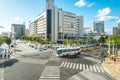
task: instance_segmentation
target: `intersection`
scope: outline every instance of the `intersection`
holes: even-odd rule
[[[4,65],[0,65],[2,66],[0,74],[2,74],[1,77],[0,75],[1,79],[5,80],[41,80],[89,80],[96,80],[96,78],[99,80],[116,80],[110,76],[103,68],[101,65],[100,60],[93,57],[83,55],[81,56],[75,57],[77,56],[63,57],[59,58],[55,53],[57,51],[49,49],[45,51],[39,51],[32,48],[27,45],[29,44],[21,43],[17,43],[16,51],[15,55],[12,55],[10,60],[5,61]],[[89,75],[86,75],[87,74]]]

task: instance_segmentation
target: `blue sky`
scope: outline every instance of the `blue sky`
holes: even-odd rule
[[[105,31],[110,34],[112,31],[112,27],[117,26],[117,22],[120,21],[120,5],[119,7],[120,0],[55,0],[55,4],[58,8],[62,8],[63,10],[75,13],[78,15],[83,15],[84,17],[84,27],[89,27],[93,28],[93,21],[100,20],[104,20],[105,22]],[[33,19],[38,15],[45,10],[45,1],[47,0],[0,0],[0,26],[2,26],[5,28],[0,27],[0,34],[3,31],[10,31],[10,27],[12,23],[23,23],[25,21],[27,27],[28,29],[28,22]]]

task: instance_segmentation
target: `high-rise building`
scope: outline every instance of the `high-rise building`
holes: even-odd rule
[[[25,36],[29,36],[29,29],[25,29]]]
[[[113,35],[117,35],[118,33],[118,27],[113,27]]]
[[[93,23],[94,27],[94,31],[97,31],[99,33],[104,33],[104,21],[97,21]]]
[[[42,13],[36,18],[34,20],[30,21],[29,26],[30,36],[35,36],[33,35],[38,36],[44,38],[49,39],[55,42],[63,40],[69,37],[71,38],[76,37],[82,37],[83,35],[83,25],[84,21],[83,20],[83,16],[77,16],[76,14],[69,12],[64,11],[63,9],[57,8],[54,4],[54,0],[46,0],[46,10]]]
[[[11,26],[12,38],[13,38],[17,39],[20,38],[20,36],[25,36],[25,24],[12,24]]]
[[[120,30],[120,22],[118,22],[118,27]]]

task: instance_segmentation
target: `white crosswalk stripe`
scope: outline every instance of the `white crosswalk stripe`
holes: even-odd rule
[[[93,71],[91,64],[90,66],[90,71]]]
[[[76,63],[74,63],[73,68],[74,69],[75,69]]]
[[[95,65],[93,65],[93,68],[94,72],[98,72],[97,71],[95,67]]]
[[[69,68],[72,68],[73,63],[71,63]]]
[[[76,69],[79,69],[79,64],[77,64],[76,67]]]
[[[67,64],[67,63],[66,61],[65,64],[63,66],[64,68]]]
[[[60,80],[60,67],[56,66],[46,66],[41,75],[39,79],[40,80]]]
[[[83,70],[85,70],[85,64],[83,64]]]
[[[101,69],[102,73],[105,73],[104,69],[100,66],[98,67]]]
[[[82,70],[82,64],[80,64],[80,70]]]
[[[99,67],[97,65],[96,67],[99,73],[101,72]]]
[[[79,70],[77,69],[81,70],[85,70],[93,72],[105,73],[104,69],[99,65],[91,65],[78,63],[66,62],[62,62],[60,66],[61,67],[72,69],[74,69]]]
[[[63,66],[65,62],[61,62],[63,63],[59,66],[62,67]]]
[[[89,70],[89,67],[90,66],[86,65],[86,70],[90,71]]]
[[[69,67],[70,63],[69,61],[66,67],[67,69]]]

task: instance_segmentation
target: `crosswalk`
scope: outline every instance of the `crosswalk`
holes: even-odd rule
[[[88,71],[101,73],[105,73],[105,70],[99,65],[91,65],[78,63],[66,62],[62,62],[60,66],[60,67],[72,69],[80,70],[84,70]]]
[[[60,67],[58,66],[46,66],[43,71],[41,75],[39,80],[60,80]]]
[[[47,60],[38,59],[28,58],[18,58],[19,61],[23,63],[28,63],[35,64],[39,64],[43,65],[47,63],[49,61]]]

